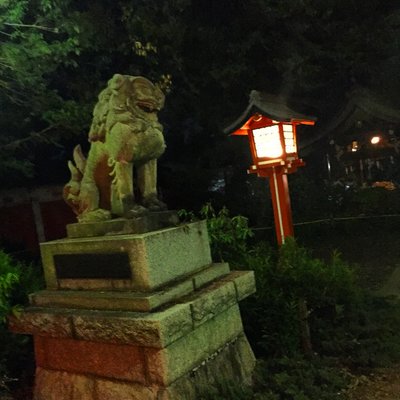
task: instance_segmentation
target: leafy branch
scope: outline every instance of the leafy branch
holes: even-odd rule
[[[55,33],[57,33],[59,32],[58,28],[53,28],[39,25],[33,24],[12,23],[9,23],[5,22],[4,25],[14,27],[28,28],[32,28],[40,30],[47,31]]]
[[[58,127],[57,125],[51,125],[38,132],[32,132],[26,137],[21,139],[17,139],[10,142],[4,145],[0,145],[0,151],[11,151],[15,150],[20,147],[34,141],[44,143],[52,143],[57,145],[57,142],[53,139],[46,135]]]

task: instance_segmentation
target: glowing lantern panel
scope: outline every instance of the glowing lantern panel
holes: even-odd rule
[[[265,127],[256,129],[253,130],[254,143],[256,152],[258,158],[277,158],[283,155],[283,149],[280,137],[279,129],[279,125],[273,125]]]
[[[295,141],[294,133],[293,129],[293,125],[289,124],[283,124],[283,132],[285,144],[285,149],[287,154],[293,154],[297,153],[297,147]]]

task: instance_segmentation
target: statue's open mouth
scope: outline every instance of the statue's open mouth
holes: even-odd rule
[[[154,113],[158,111],[159,111],[159,107],[156,106],[153,102],[147,101],[139,101],[138,103],[137,101],[137,106],[143,111],[147,113]]]

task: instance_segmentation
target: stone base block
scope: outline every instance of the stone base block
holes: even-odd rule
[[[120,311],[109,309],[104,310],[94,309],[100,305],[107,306],[107,300],[112,306],[123,308],[124,304],[120,295],[130,295],[126,293],[105,292],[102,299],[94,298],[90,304],[90,298],[85,298],[83,293],[73,291],[65,293],[54,291],[54,295],[59,296],[58,304],[54,299],[52,304],[46,304],[46,307],[28,307],[21,314],[9,318],[9,327],[13,332],[33,335],[37,337],[75,339],[79,341],[102,342],[117,344],[145,346],[157,349],[165,348],[179,339],[189,334],[208,321],[213,320],[216,324],[227,310],[233,306],[237,306],[238,301],[255,292],[254,272],[250,271],[234,271],[194,291],[190,295],[175,299],[174,303],[152,312],[136,312],[128,311],[134,300],[125,297],[125,311]],[[223,332],[226,328],[232,320],[237,320],[238,312],[232,318],[220,326]],[[203,278],[196,281],[199,285],[204,283]],[[62,308],[63,302],[69,305],[69,308]],[[37,298],[51,301],[50,297]],[[83,305],[87,305],[87,309],[79,309]],[[209,277],[214,275],[215,270]]]
[[[233,340],[243,332],[240,314],[237,304],[199,326],[173,342],[162,348],[155,348],[146,346],[61,338],[55,338],[39,336],[34,336],[36,365],[42,368],[81,374],[94,375],[100,377],[134,382],[146,385],[156,385],[167,386],[198,366],[226,344]]]
[[[177,400],[197,400],[209,392],[211,386],[218,387],[220,382],[239,382],[250,385],[252,372],[255,364],[255,359],[245,335],[240,334],[210,355],[195,367],[174,381],[166,385],[160,384],[155,382],[144,385],[138,382],[118,379],[109,379],[90,374],[70,372],[53,369],[38,367],[36,373],[35,400]]]
[[[48,242],[41,244],[41,252],[47,288],[52,290],[65,289],[106,289],[110,290],[121,289],[127,289],[148,292],[156,289],[192,274],[211,264],[211,258],[206,225],[203,221],[141,234],[129,234],[73,239],[65,239]]]
[[[255,360],[243,331],[238,302],[255,292],[254,272],[250,271],[230,271],[227,264],[212,264],[206,223],[203,221],[141,234],[115,234],[108,236],[71,238],[45,243],[41,247],[47,290],[30,295],[30,305],[19,316],[9,317],[9,328],[16,333],[32,334],[34,338],[37,371],[34,400],[198,400],[206,394],[210,386],[222,382],[250,383]],[[113,228],[122,222],[109,221]],[[123,221],[122,230],[131,228]]]
[[[173,301],[178,301],[185,296],[193,293],[203,285],[223,276],[231,277],[231,281],[237,281],[239,284],[239,276],[233,273],[229,273],[229,265],[224,263],[214,264],[200,272],[172,286],[154,292],[114,291],[63,290],[45,290],[35,293],[30,296],[30,302],[33,307],[41,307],[78,308],[80,309],[135,311],[147,312],[157,309],[164,305]],[[252,276],[251,272],[243,272],[242,275],[247,274]],[[228,280],[224,279],[221,284],[227,284]]]

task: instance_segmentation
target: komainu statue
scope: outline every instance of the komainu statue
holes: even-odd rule
[[[71,172],[71,179],[64,188],[64,198],[77,215],[79,222],[103,221],[116,216],[133,217],[140,216],[149,211],[160,211],[166,209],[166,205],[159,200],[157,194],[157,160],[163,153],[165,149],[162,125],[158,121],[157,113],[164,105],[164,95],[158,87],[144,77],[115,74],[106,87],[99,95],[93,114],[93,119],[89,134],[90,150],[86,160],[79,145],[74,150],[74,163],[69,161],[68,166]]]

